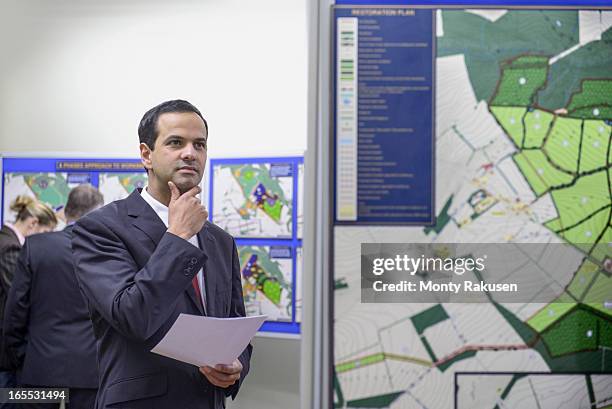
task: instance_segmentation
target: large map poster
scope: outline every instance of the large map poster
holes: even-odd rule
[[[459,409],[530,408],[612,408],[612,11],[585,10],[447,9],[435,11],[436,53],[436,225],[423,228],[334,227],[334,407]],[[365,304],[360,302],[360,243],[542,243],[552,246],[559,242],[571,245],[573,250],[555,276],[561,290],[545,303],[500,304],[493,295],[486,304]],[[544,260],[543,254],[531,254],[534,261]]]
[[[98,188],[104,197],[105,204],[127,197],[134,189],[146,185],[146,174],[139,159],[102,159],[50,158],[12,157],[2,157],[2,221],[14,221],[16,215],[10,211],[10,203],[19,195],[27,195],[35,198],[50,206],[58,214],[60,221],[58,228],[62,228],[64,224],[63,209],[67,201],[70,190],[77,185],[84,183],[89,183]]]
[[[209,199],[209,209],[211,221],[235,237],[239,254],[243,291],[247,315],[267,315],[268,319],[259,331],[271,333],[299,334],[301,315],[301,299],[300,284],[301,280],[303,207],[301,203],[303,191],[303,157],[275,157],[271,158],[234,158],[210,160]]]

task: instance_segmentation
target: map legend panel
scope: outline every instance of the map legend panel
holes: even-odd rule
[[[338,18],[337,31],[337,83],[336,98],[338,102],[337,113],[336,173],[337,219],[345,221],[355,221],[357,217],[357,102],[358,95],[357,84],[358,64],[357,60],[358,40],[358,18]]]
[[[434,14],[432,10],[404,8],[336,8],[335,101],[335,168],[336,222],[350,224],[395,225],[431,225],[434,220],[434,173],[433,169],[434,137],[434,57],[435,45]]]

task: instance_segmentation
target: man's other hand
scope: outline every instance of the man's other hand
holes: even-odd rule
[[[171,194],[170,202],[168,207],[169,209],[168,232],[176,235],[186,240],[188,240],[201,230],[208,217],[208,212],[197,197],[201,190],[199,186],[195,186],[191,189],[181,195],[179,190],[174,183],[170,181],[168,183]]]
[[[200,372],[207,378],[209,382],[216,386],[223,388],[226,388],[232,385],[238,380],[240,379],[240,375],[243,367],[240,361],[237,359],[230,365],[216,365],[213,367],[208,366],[200,367]]]

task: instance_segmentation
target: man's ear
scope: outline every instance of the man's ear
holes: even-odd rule
[[[152,165],[151,156],[152,151],[148,146],[146,143],[140,143],[139,148],[140,149],[141,161],[143,165],[147,171],[151,169],[152,169]]]

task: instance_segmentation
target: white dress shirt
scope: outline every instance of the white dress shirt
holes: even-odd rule
[[[147,186],[141,190],[141,196],[151,207],[163,222],[166,227],[168,227],[169,212],[168,207],[163,204],[149,194],[147,191],[148,186]],[[206,311],[205,293],[205,289],[203,281],[203,270],[201,269],[197,272],[197,277],[201,295],[201,300],[204,307],[204,311]],[[197,235],[194,235],[187,241],[191,244],[199,248],[200,248],[198,241]]]

